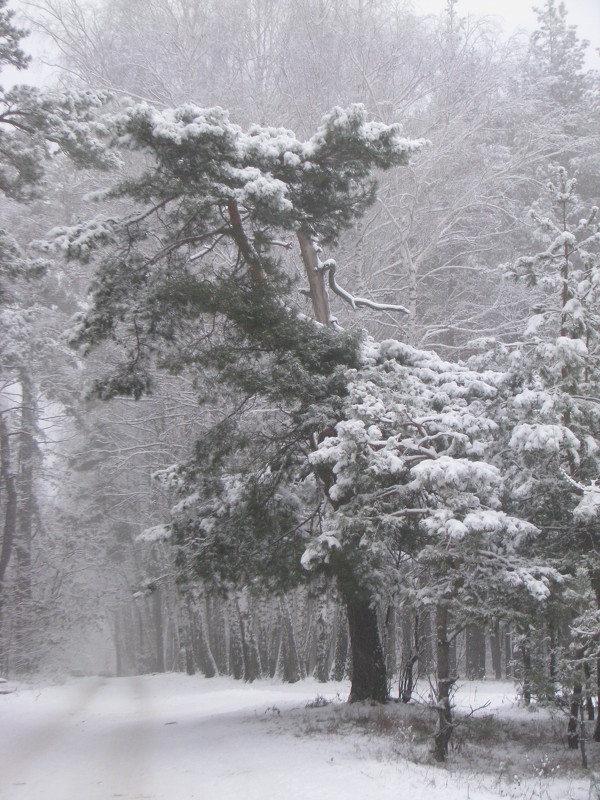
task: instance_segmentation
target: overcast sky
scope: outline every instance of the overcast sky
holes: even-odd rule
[[[510,35],[519,29],[534,30],[538,21],[532,7],[544,5],[545,0],[458,0],[457,11],[460,16],[477,15],[486,15],[493,16],[501,20],[506,34]],[[568,23],[578,26],[578,36],[590,41],[587,66],[591,68],[600,69],[600,0],[566,0],[565,4],[568,12]],[[9,86],[15,82],[41,83],[48,74],[48,70],[34,62],[26,74],[7,69],[2,72],[2,85]],[[441,13],[446,6],[446,0],[413,0],[413,7],[417,13]],[[29,37],[24,46],[26,50],[35,56],[37,49],[48,50],[36,37]],[[16,10],[27,5],[27,0],[11,0],[8,5]]]
[[[459,0],[456,11],[460,16],[477,15],[490,15],[501,19],[506,34],[510,35],[520,28],[531,30],[537,28],[537,19],[533,7],[542,7],[546,0]],[[600,69],[600,56],[597,51],[600,46],[600,0],[565,0],[568,24],[577,25],[579,38],[590,40],[588,52],[588,66]],[[412,0],[415,10],[426,13],[440,13],[446,6],[446,0]]]

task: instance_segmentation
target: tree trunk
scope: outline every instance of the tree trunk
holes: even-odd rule
[[[467,626],[466,633],[466,664],[467,678],[471,680],[482,680],[485,676],[486,669],[485,648],[485,634],[481,626],[472,624]]]
[[[161,673],[165,672],[164,638],[163,623],[162,594],[161,588],[157,586],[152,595],[152,601],[155,641],[155,658],[154,671]]]
[[[402,629],[403,635],[402,660],[402,666],[399,681],[399,698],[404,703],[408,703],[411,698],[415,683],[414,666],[418,660],[421,646],[420,641],[420,620],[419,613],[415,611],[413,628],[411,617],[407,614],[403,615]]]
[[[557,673],[556,643],[557,633],[553,621],[550,622],[549,643],[550,650],[549,661],[549,676],[551,687],[550,692],[551,690],[552,696],[548,698],[553,700],[556,696]]]
[[[437,640],[437,701],[438,721],[434,741],[434,754],[436,761],[442,762],[446,760],[453,727],[450,699],[450,693],[454,680],[450,672],[450,643],[448,639],[448,609],[444,605],[437,608],[436,624]]]
[[[331,316],[327,289],[325,283],[324,274],[317,269],[318,263],[317,253],[314,245],[309,235],[299,230],[297,236],[309,285],[309,292],[313,307],[314,314],[317,321],[324,325],[329,325]]]
[[[387,611],[385,621],[385,648],[386,668],[388,680],[390,684],[396,671],[397,665],[396,642],[396,625],[397,615],[395,605],[389,605]]]
[[[600,658],[596,658],[596,683],[598,706],[598,714],[593,736],[593,740],[600,743]],[[592,577],[596,601],[596,608],[600,610],[600,573],[594,572]]]
[[[581,704],[580,711],[581,716],[580,727],[580,740],[581,764],[583,769],[588,769],[588,763],[586,745],[587,739],[586,724],[584,714],[584,704]]]
[[[236,594],[236,605],[238,614],[240,629],[244,671],[244,681],[251,682],[262,677],[262,670],[259,651],[254,631],[254,627],[246,590]]]
[[[3,487],[6,498],[5,503],[3,531],[0,546],[0,655],[2,659],[0,667],[7,670],[6,651],[6,637],[4,614],[4,580],[11,557],[16,533],[18,496],[15,478],[11,469],[9,430],[3,415],[0,412],[0,481]]]
[[[332,678],[337,681],[341,681],[345,677],[348,652],[348,626],[346,617],[343,606],[338,602],[336,616],[336,630],[335,653]]]
[[[513,664],[512,641],[511,629],[507,626],[504,635],[504,651],[505,673],[506,677],[509,678],[513,677]]]
[[[579,748],[579,715],[582,704],[582,688],[581,684],[574,684],[570,707],[570,713],[567,734],[568,749],[575,750]]]
[[[401,240],[400,249],[403,265],[406,271],[406,277],[408,285],[408,306],[409,314],[407,324],[407,339],[409,344],[415,345],[417,340],[416,324],[417,316],[418,287],[417,276],[417,267],[414,261],[409,247],[405,239]]]
[[[585,705],[587,713],[588,720],[593,721],[595,717],[595,711],[592,697],[589,693],[590,681],[591,675],[591,671],[589,663],[585,660],[583,667],[585,679],[586,691]]]
[[[10,445],[9,432],[4,418],[0,413],[0,475],[6,496],[3,535],[0,553],[0,584],[4,579],[5,575],[12,552],[16,528],[17,512],[17,491],[15,478],[11,470]]]
[[[596,661],[596,684],[598,707],[598,714],[594,731],[592,739],[596,742],[600,742],[600,657]]]
[[[500,625],[499,621],[495,619],[492,631],[490,635],[490,645],[492,661],[492,667],[496,679],[499,680],[502,678],[501,648]]]
[[[120,616],[118,611],[114,611],[114,632],[115,660],[116,676],[121,678],[124,674],[123,661],[123,653],[121,635],[121,631]]]
[[[295,632],[292,617],[287,598],[283,595],[280,599],[281,631],[281,652],[276,669],[276,673],[282,675],[283,680],[290,683],[294,683],[304,677],[301,659],[298,650]]]
[[[531,702],[531,673],[532,669],[531,654],[527,646],[523,643],[522,648],[523,674],[522,686],[523,684],[523,697],[525,705],[529,706]]]
[[[22,671],[27,672],[35,665],[31,649],[32,645],[32,634],[35,621],[32,591],[32,552],[33,524],[35,503],[34,496],[34,463],[37,449],[35,440],[36,420],[36,402],[33,384],[28,374],[22,370],[19,377],[22,391],[18,457],[18,493],[19,497],[17,527],[17,533],[15,541],[15,553],[18,570],[18,578],[15,596],[15,606],[17,610],[16,637],[16,645],[18,662]]]
[[[218,674],[218,667],[211,648],[206,611],[206,605],[202,596],[198,603],[198,616],[200,625],[199,636],[202,647],[203,662],[203,673],[206,678],[211,678]]]
[[[315,676],[318,681],[324,683],[328,681],[329,677],[329,619],[327,595],[324,591],[318,600],[316,614],[316,655]]]
[[[358,591],[351,594],[345,594],[352,656],[352,681],[349,702],[369,700],[384,703],[388,698],[386,668],[376,611],[371,605],[369,596],[365,593]]]

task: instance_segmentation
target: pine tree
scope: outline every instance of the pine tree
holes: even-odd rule
[[[303,560],[307,567],[323,566],[338,576],[341,592],[351,591],[356,578],[381,600],[400,592],[407,607],[437,613],[438,708],[441,720],[436,740],[436,757],[445,760],[452,728],[450,691],[456,676],[450,675],[449,644],[470,620],[486,624],[532,596],[542,602],[548,595],[553,572],[520,555],[523,545],[536,536],[536,527],[504,512],[502,508],[503,479],[499,469],[487,460],[493,457],[497,427],[489,414],[503,381],[502,373],[475,371],[396,341],[368,342],[363,346],[361,367],[348,374],[348,393],[343,402],[343,418],[310,457],[311,463],[334,477],[328,489],[330,509],[322,521],[322,528],[308,545]],[[353,607],[348,603],[350,623]],[[417,573],[422,579],[413,585]]]
[[[545,555],[563,574],[570,576],[568,617],[562,624],[557,617],[549,617],[543,635],[558,636],[561,624],[570,629],[571,654],[563,648],[563,680],[572,688],[575,707],[579,708],[586,671],[590,669],[585,659],[596,655],[598,632],[590,633],[589,597],[598,593],[600,571],[594,554],[597,548],[595,488],[600,471],[600,408],[597,402],[599,379],[597,360],[600,335],[597,297],[600,261],[600,239],[597,207],[585,210],[576,194],[576,182],[563,167],[556,167],[547,185],[548,193],[531,213],[544,249],[533,256],[520,258],[510,272],[538,289],[538,305],[525,330],[523,340],[504,352],[507,377],[503,406],[497,420],[506,435],[505,443],[510,465],[507,470],[510,507],[542,530]],[[569,743],[577,748],[577,711],[572,713]],[[527,640],[526,631],[522,631],[529,653],[537,644]],[[578,619],[583,615],[588,621],[580,628]],[[588,629],[585,637],[575,633],[583,628]],[[557,680],[555,669],[550,679]]]
[[[531,77],[543,82],[554,101],[565,108],[572,107],[581,100],[585,89],[585,83],[583,71],[585,60],[585,53],[590,41],[578,39],[576,26],[567,24],[567,9],[564,1],[556,4],[555,0],[546,0],[544,7],[534,7],[538,21],[538,27],[530,39],[530,60]]]
[[[95,385],[96,394],[105,399],[123,393],[138,397],[151,389],[152,372],[157,366],[194,376],[201,387],[217,383],[226,394],[224,419],[199,440],[193,460],[162,473],[161,480],[180,494],[171,528],[182,578],[209,577],[225,590],[258,582],[279,589],[302,578],[300,558],[312,526],[318,525],[327,475],[313,472],[306,455],[339,419],[341,399],[347,393],[345,369],[359,366],[359,338],[336,330],[328,310],[324,278],[328,274],[330,288],[352,304],[370,304],[343,291],[336,280],[334,261],[320,262],[315,242],[332,245],[375,198],[372,170],[404,165],[423,143],[404,140],[399,126],[368,122],[362,106],[333,109],[310,140],[301,143],[289,130],[253,126],[246,132],[230,122],[223,109],[203,109],[189,105],[162,113],[141,104],[118,114],[113,124],[117,144],[153,157],[151,163],[112,189],[111,197],[135,202],[137,209],[118,222],[106,218],[54,232],[54,243],[68,256],[97,261],[91,308],[81,320],[73,341],[88,346],[106,343],[123,357],[119,366]],[[366,660],[355,660],[353,699],[387,699],[387,686],[371,587],[358,575],[344,586],[354,644],[368,631],[373,643]],[[274,255],[289,234],[298,237],[318,324],[295,309],[283,261]]]

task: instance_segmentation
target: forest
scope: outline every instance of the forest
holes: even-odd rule
[[[570,23],[564,2],[540,1],[535,32],[506,38],[494,19],[462,16],[456,0],[440,15],[423,15],[402,0],[42,0],[27,3],[27,24],[0,0],[0,66],[19,70],[23,81],[0,90],[0,671],[4,678],[185,673],[213,678],[350,681],[350,702],[411,703],[419,681],[429,681],[437,723],[430,742],[435,761],[450,759],[457,680],[513,679],[523,704],[561,708],[567,745],[587,764],[586,739],[600,739],[600,72],[587,66],[590,45]],[[28,84],[27,28],[48,37],[58,64],[50,86]]]

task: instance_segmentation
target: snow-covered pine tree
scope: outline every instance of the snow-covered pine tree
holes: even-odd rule
[[[538,305],[525,330],[521,341],[509,348],[502,348],[507,372],[503,403],[496,419],[506,436],[504,455],[511,509],[543,530],[544,553],[560,571],[575,578],[567,602],[571,619],[571,655],[563,663],[563,681],[573,688],[574,706],[570,730],[570,744],[577,747],[577,711],[586,672],[596,665],[584,659],[597,656],[600,630],[590,633],[589,596],[600,597],[600,565],[595,555],[598,546],[596,484],[600,474],[600,422],[598,352],[600,341],[600,318],[598,310],[598,292],[600,284],[600,231],[597,207],[584,209],[576,195],[576,181],[561,167],[556,167],[547,185],[548,193],[531,213],[544,249],[534,256],[521,258],[509,271],[539,289]],[[544,635],[555,641],[559,634],[556,620],[548,619]],[[577,619],[583,612],[588,623],[580,627]],[[549,679],[556,682],[559,676],[553,668]],[[527,636],[533,633],[536,626],[527,626]],[[586,629],[583,639],[574,633]]]
[[[547,0],[542,7],[534,7],[538,21],[538,27],[530,37],[529,58],[528,70],[530,78],[543,84],[549,95],[556,103],[566,109],[581,101],[585,88],[584,70],[585,60],[585,51],[590,42],[578,39],[576,26],[567,24],[567,9],[565,3]]]
[[[114,156],[108,153],[99,136],[104,130],[98,119],[98,112],[108,99],[108,95],[90,92],[42,90],[26,85],[18,85],[6,90],[0,86],[0,193],[19,200],[27,200],[38,192],[46,161],[62,151],[72,162],[81,166],[102,168],[115,165]],[[10,65],[20,70],[27,68],[29,59],[20,47],[20,42],[28,32],[13,25],[14,11],[6,9],[7,0],[0,0],[0,67]]]
[[[358,338],[336,330],[330,324],[323,278],[329,272],[329,285],[355,306],[359,302],[338,287],[332,260],[321,265],[313,241],[332,245],[376,197],[372,170],[404,165],[423,143],[405,140],[399,126],[369,122],[362,106],[332,110],[309,141],[302,142],[289,130],[252,126],[247,132],[231,123],[225,110],[191,106],[159,112],[144,104],[123,110],[114,120],[115,143],[133,152],[137,171],[114,187],[109,196],[135,204],[135,209],[116,222],[113,217],[55,231],[52,240],[67,256],[98,261],[90,309],[81,319],[73,341],[86,346],[102,344],[121,356],[120,364],[95,385],[96,394],[107,399],[120,393],[138,397],[150,389],[152,372],[157,366],[189,374],[205,393],[223,392],[223,420],[200,437],[191,462],[162,473],[162,479],[179,493],[172,528],[182,575],[214,578],[224,590],[258,581],[277,587],[301,579],[300,558],[312,526],[318,525],[325,474],[316,483],[306,456],[340,418],[341,401],[346,392],[345,369],[359,366]],[[296,309],[279,248],[287,250],[290,235],[299,240],[318,324]],[[386,699],[385,667],[380,648],[374,647],[355,670],[356,698]],[[379,639],[370,586],[363,586],[357,574],[353,595],[347,582],[346,597],[363,617],[374,642]]]
[[[302,559],[307,568],[324,567],[337,576],[341,591],[354,597],[356,581],[379,601],[399,591],[417,608],[437,611],[439,729],[436,738],[436,756],[444,761],[452,729],[450,690],[456,676],[451,675],[448,654],[450,639],[471,620],[487,623],[526,597],[546,598],[551,571],[524,560],[519,552],[524,542],[536,535],[535,527],[503,512],[501,502],[503,480],[500,471],[485,458],[492,455],[497,426],[487,413],[504,378],[500,372],[478,372],[393,340],[378,343],[368,339],[362,347],[360,368],[347,373],[348,392],[342,403],[343,418],[309,457],[311,463],[333,477],[328,489],[330,504],[317,534],[309,543]],[[350,599],[346,598],[351,632],[362,625]],[[424,577],[417,591],[408,587],[405,575],[420,571]],[[373,643],[361,637],[353,658],[362,658]]]

